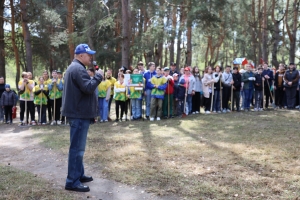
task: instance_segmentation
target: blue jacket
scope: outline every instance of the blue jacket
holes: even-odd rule
[[[97,110],[98,104],[98,99],[95,93],[96,89],[102,80],[102,76],[96,73],[94,77],[90,78],[84,65],[75,58],[67,69],[65,75],[63,88],[62,103],[62,115],[68,117],[72,118],[85,119],[90,119],[96,117],[98,114]]]
[[[176,98],[180,101],[184,100],[185,98],[186,89],[184,85],[185,84],[185,80],[183,79],[182,78],[178,84],[178,88],[177,91],[175,95],[175,99]]]
[[[265,79],[264,86],[264,87],[268,87],[267,80],[269,83],[269,87],[273,86],[272,85],[272,80],[274,79],[273,76],[273,71],[272,71],[270,69],[264,70],[263,70],[262,74],[263,78],[266,74],[267,75],[271,78],[267,79],[269,80]]]
[[[153,89],[148,86],[148,82],[150,82],[152,77],[156,75],[156,71],[153,71],[152,73],[148,70],[145,72],[143,77],[145,78],[145,84],[146,82],[145,86],[146,84],[145,90],[150,90]]]
[[[173,98],[176,99],[176,93],[177,95],[179,84],[178,86],[179,81],[177,80],[178,81],[174,81],[174,89]]]

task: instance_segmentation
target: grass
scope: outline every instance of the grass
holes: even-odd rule
[[[130,122],[95,124],[90,127],[85,158],[86,162],[95,165],[103,177],[111,179],[128,184],[144,186],[148,191],[161,195],[173,194],[178,196],[182,199],[294,199],[300,196],[300,177],[299,142],[300,116],[298,111],[269,111],[257,113],[236,113],[216,115],[196,115],[187,117],[183,120],[179,119],[164,120],[159,122]],[[51,130],[43,127],[34,127],[38,137],[43,138],[43,144],[67,154],[69,144],[68,127],[55,127]]]
[[[78,197],[73,194],[72,195],[66,192],[60,188],[56,188],[51,184],[37,177],[32,174],[15,169],[10,166],[6,166],[0,165],[0,200],[15,200],[20,199],[25,200],[34,199],[45,200],[49,199],[64,200],[69,200],[78,199]]]

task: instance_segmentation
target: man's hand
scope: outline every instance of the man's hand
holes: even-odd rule
[[[233,79],[230,83],[232,86],[234,83]]]
[[[274,90],[276,90],[276,86],[274,86]]]
[[[288,85],[291,86],[292,84],[292,82],[288,82]]]
[[[195,91],[192,91],[192,95],[195,95]]]

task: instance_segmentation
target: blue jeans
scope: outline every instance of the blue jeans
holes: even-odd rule
[[[85,151],[86,143],[87,136],[90,123],[90,119],[66,118],[69,122],[70,126],[70,144],[68,162],[68,173],[66,181],[66,187],[70,187],[72,188],[77,187],[80,183],[80,178],[84,175],[83,156]]]
[[[221,111],[220,106],[220,91],[216,90],[214,90],[214,94],[213,107],[213,111],[217,111],[215,112]]]
[[[113,95],[111,95],[108,103],[108,112],[110,112],[111,104],[113,99]]]
[[[103,119],[104,121],[107,120],[108,114],[108,107],[109,101],[106,100],[106,98],[100,98],[99,96],[98,101],[99,111],[99,115],[102,121]]]
[[[240,92],[240,96],[242,99],[241,108],[244,108],[245,106],[244,107],[245,103],[245,99],[244,90],[241,90]]]
[[[131,99],[131,103],[132,111],[133,118],[137,119],[137,118],[141,117],[141,101],[143,100],[139,99]]]
[[[252,100],[253,89],[252,88],[250,89],[244,89],[244,94],[245,98],[244,105],[244,109],[250,109],[250,103]]]
[[[151,98],[151,91],[153,90],[146,90],[146,98],[145,96],[146,102],[146,116],[150,116],[150,112]]]
[[[190,94],[187,95],[187,100],[186,100],[188,104],[188,113],[189,115],[192,111],[192,95]]]

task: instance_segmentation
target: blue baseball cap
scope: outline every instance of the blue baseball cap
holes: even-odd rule
[[[75,50],[75,54],[80,54],[85,53],[90,54],[92,55],[96,53],[96,51],[91,50],[89,46],[86,44],[79,44],[76,48]]]

